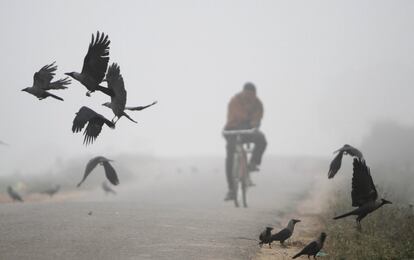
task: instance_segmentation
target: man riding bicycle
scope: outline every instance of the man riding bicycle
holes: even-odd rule
[[[243,135],[242,140],[243,143],[253,143],[254,147],[248,168],[250,172],[255,171],[259,171],[259,166],[261,162],[262,156],[266,148],[267,144],[264,134],[259,129],[262,117],[263,117],[263,107],[262,103],[256,95],[256,86],[252,83],[249,82],[245,83],[242,91],[234,96],[230,101],[228,107],[228,111],[227,122],[224,129],[227,130],[242,130],[255,128],[256,130],[253,134]],[[226,148],[227,152],[226,159],[226,173],[228,186],[229,190],[225,199],[226,200],[231,200],[235,199],[235,194],[233,184],[232,170],[234,154],[237,140],[235,135],[231,136],[224,136],[227,142]]]

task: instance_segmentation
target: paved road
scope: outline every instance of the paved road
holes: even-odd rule
[[[225,190],[222,173],[186,173],[161,175],[139,179],[136,185],[125,183],[117,189],[119,196],[105,197],[100,189],[89,191],[83,190],[81,198],[75,201],[54,201],[0,204],[0,259],[251,259],[257,250],[257,242],[240,238],[255,238],[265,226],[277,223],[279,213],[283,210],[289,210],[288,202],[299,200],[302,188],[311,181],[301,176],[302,187],[292,186],[298,177],[295,173],[289,174],[269,171],[254,177],[257,187],[249,191],[250,208],[235,209],[231,203],[224,203],[223,199]],[[91,182],[84,184],[87,189]]]
[[[141,207],[131,202],[70,202],[66,203],[35,203],[28,205],[21,204],[15,205],[9,204],[0,206],[1,231],[0,242],[0,259],[201,259],[247,259],[253,256],[257,247],[254,241],[235,238],[240,237],[253,237],[262,227],[276,218],[276,214],[269,211],[259,210],[239,210],[232,208],[173,208],[165,207],[155,208]],[[92,215],[88,215],[88,211],[92,211]]]

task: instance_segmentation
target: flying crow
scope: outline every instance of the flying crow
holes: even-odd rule
[[[87,96],[90,96],[90,93],[97,90],[102,92],[110,96],[113,96],[113,91],[107,88],[103,87],[99,85],[103,80],[108,66],[109,56],[109,47],[110,41],[104,33],[100,34],[98,30],[96,37],[95,39],[92,33],[92,39],[88,49],[88,51],[84,59],[83,67],[81,73],[76,72],[64,73],[78,81],[88,89]]]
[[[58,81],[51,82],[55,74],[57,67],[54,61],[52,64],[43,66],[39,71],[34,74],[33,79],[33,86],[22,89],[24,91],[35,96],[40,100],[50,97],[63,101],[63,99],[47,91],[47,90],[51,90],[66,89],[66,85],[70,84],[70,80],[67,76],[66,78],[57,80]]]
[[[376,210],[386,204],[391,204],[391,202],[387,200],[383,199],[378,199],[378,194],[370,173],[370,169],[367,166],[364,160],[354,158],[353,165],[352,192],[351,191],[352,203],[352,207],[359,207],[352,211],[342,215],[334,217],[334,219],[338,219],[353,215],[357,216],[356,220],[358,229],[361,229],[361,220],[367,216],[370,213]]]
[[[76,133],[82,130],[86,124],[88,124],[84,131],[84,144],[87,145],[93,143],[100,133],[104,123],[111,128],[115,128],[115,124],[110,121],[103,116],[97,113],[91,109],[85,106],[84,106],[77,112],[73,121],[72,132]]]
[[[115,170],[109,162],[113,161],[102,156],[98,156],[98,157],[93,158],[87,163],[84,174],[83,178],[76,187],[80,187],[81,185],[85,180],[88,176],[98,164],[102,165],[104,168],[107,179],[114,185],[118,185],[119,183],[118,177],[116,172]]]

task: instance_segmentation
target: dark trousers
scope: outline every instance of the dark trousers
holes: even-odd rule
[[[243,143],[253,143],[254,145],[253,152],[249,163],[253,163],[257,165],[261,165],[262,156],[267,146],[267,142],[264,134],[259,130],[257,133],[249,135],[243,135],[242,140]],[[232,173],[234,154],[236,146],[236,136],[226,136],[227,145],[226,146],[227,153],[226,160],[226,173],[229,190],[233,190],[233,178]]]

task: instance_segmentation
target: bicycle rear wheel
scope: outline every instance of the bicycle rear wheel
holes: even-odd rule
[[[239,183],[240,163],[240,155],[237,153],[234,154],[233,167],[233,183],[234,201],[235,207],[239,207],[238,198]]]

